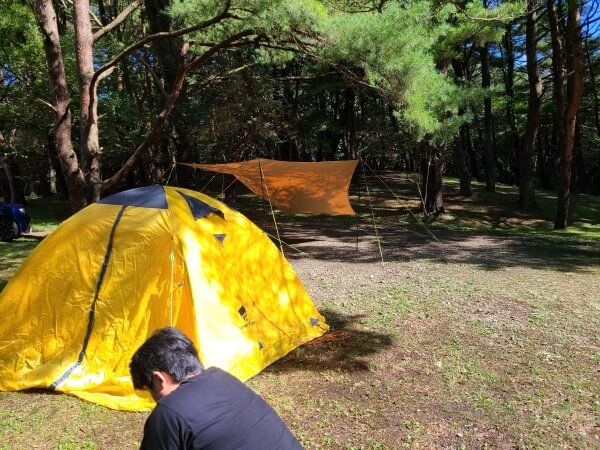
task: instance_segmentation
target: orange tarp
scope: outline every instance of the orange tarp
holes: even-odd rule
[[[351,179],[359,160],[314,162],[295,162],[279,161],[259,158],[243,162],[223,164],[184,164],[189,166],[209,171],[233,175],[257,195],[267,198],[281,211],[295,213],[356,215],[348,199],[348,192]]]

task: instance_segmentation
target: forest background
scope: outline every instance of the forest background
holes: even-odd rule
[[[422,210],[434,216],[444,211],[443,176],[451,175],[460,178],[460,196],[472,196],[471,180],[480,180],[491,193],[499,182],[519,187],[519,200],[514,209],[526,212],[536,208],[536,188],[557,191],[555,229],[565,229],[569,222],[569,200],[573,192],[600,195],[600,117],[598,93],[600,4],[596,1],[556,0],[497,1],[395,0],[272,0],[135,0],[131,3],[120,0],[0,0],[0,147],[3,169],[0,185],[5,200],[23,203],[27,195],[46,196],[57,194],[69,200],[74,211],[113,191],[161,181],[176,162],[230,162],[260,157],[299,161],[361,159],[376,170],[390,169],[414,174],[421,184]],[[201,173],[177,164],[173,180],[178,185],[197,188]]]

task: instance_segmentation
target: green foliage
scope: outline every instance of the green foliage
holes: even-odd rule
[[[19,129],[23,123],[28,123],[33,127],[44,126],[35,120],[35,116],[46,115],[42,108],[47,108],[37,101],[37,98],[45,98],[43,94],[49,87],[41,37],[30,8],[22,3],[9,0],[0,0],[0,40],[1,44],[0,63],[0,129],[5,138],[4,142],[0,142],[3,153],[15,153],[16,148],[31,144],[30,133],[26,135],[19,133]]]
[[[370,84],[380,89],[395,103],[399,118],[403,118],[420,139],[427,135],[437,139],[445,137],[455,129],[456,123],[444,120],[456,109],[456,87],[436,67],[434,48],[445,27],[436,25],[437,17],[433,15],[430,3],[425,1],[412,1],[403,6],[393,3],[386,5],[381,13],[361,14],[336,14],[331,18],[324,33],[329,43],[323,49],[325,57],[343,64],[357,64],[365,73]]]
[[[132,186],[151,182],[182,154],[178,124],[183,121],[189,137],[189,159],[196,161],[225,161],[256,156],[299,159],[330,159],[363,156],[374,168],[399,168],[418,171],[417,141],[424,140],[433,145],[444,143],[448,149],[447,172],[457,173],[453,157],[458,127],[467,123],[474,142],[474,161],[481,169],[485,144],[482,121],[484,97],[492,97],[499,177],[503,182],[515,182],[516,154],[505,112],[513,107],[517,134],[522,134],[526,120],[528,86],[522,55],[524,1],[493,2],[489,9],[474,1],[418,0],[381,2],[368,0],[232,0],[229,17],[217,25],[184,37],[193,41],[188,58],[196,57],[215,44],[243,30],[254,30],[247,42],[255,42],[216,54],[187,78],[182,94],[158,145],[141,159],[128,183]],[[28,3],[0,0],[0,29],[2,76],[0,87],[0,129],[5,139],[0,144],[2,153],[15,155],[24,178],[30,181],[29,190],[44,182],[48,167],[48,155],[55,152],[51,144],[54,113],[48,106],[52,98],[42,40]],[[158,44],[150,44],[129,55],[99,86],[99,117],[103,172],[106,177],[117,171],[148,133],[165,100],[157,80],[168,88],[170,75],[176,71],[177,58],[161,63],[157,53]],[[584,192],[597,192],[600,178],[600,143],[595,123],[596,94],[588,81],[579,120],[581,125],[580,142],[583,160],[577,180]],[[101,66],[140,37],[149,22],[148,9],[140,8],[115,30],[94,45],[94,64]],[[75,43],[71,8],[59,9],[63,55],[70,92],[74,148],[78,149],[79,92],[75,64]],[[193,25],[221,14],[225,2],[215,0],[157,2],[161,14],[168,14],[171,30]],[[544,146],[542,162],[551,170],[553,106],[548,84],[538,142]],[[505,95],[506,49],[502,41],[507,24],[511,23],[516,56],[513,99]],[[480,46],[489,42],[492,83],[490,89],[481,89]],[[539,43],[540,63],[543,72],[551,71],[549,39],[543,36]],[[598,38],[591,37],[588,43],[596,77],[598,73]],[[120,12],[121,5],[105,5],[112,18]],[[463,64],[464,74],[458,77],[452,64],[457,60]],[[184,39],[161,44],[178,50]]]

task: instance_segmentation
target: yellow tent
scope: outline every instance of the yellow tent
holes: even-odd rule
[[[0,297],[0,390],[17,390],[41,387],[68,393],[104,406],[126,410],[148,410],[154,405],[148,395],[133,390],[128,369],[131,355],[154,330],[169,325],[177,326],[195,342],[203,365],[221,367],[242,380],[248,379],[301,344],[323,334],[328,329],[293,269],[265,234],[242,214],[207,196],[190,190],[155,185],[116,194],[86,208],[63,223],[35,249],[5,288]]]

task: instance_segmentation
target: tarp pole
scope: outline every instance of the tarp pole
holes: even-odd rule
[[[400,206],[402,208],[408,211],[415,219],[427,232],[436,242],[441,243],[441,242],[421,220],[408,208],[402,205],[400,199],[396,194],[389,186],[367,163],[361,160],[366,167],[376,176],[389,191],[394,197],[397,202]],[[420,189],[417,182],[417,187],[419,190],[419,194],[421,194]]]
[[[359,238],[360,232],[359,225],[360,221],[361,205],[361,192],[362,192],[359,188],[358,195],[358,207],[356,223],[356,250],[358,253]]]
[[[171,177],[176,166],[176,161],[173,161],[169,175],[166,181],[165,185],[168,185]]]
[[[215,173],[215,174],[203,187],[199,192],[201,192],[202,193],[214,179],[218,174],[219,173]]]
[[[366,176],[366,172],[364,164],[365,164],[361,155],[360,160],[362,164],[364,182],[365,184],[367,195],[369,201],[369,205],[372,217],[373,224],[374,228],[379,251],[381,259],[381,265],[384,266],[384,258],[382,250],[381,242],[379,236],[378,228],[377,227],[373,208],[369,189]]]
[[[271,213],[273,219],[276,232],[279,243],[281,253],[284,255],[283,247],[278,228],[272,204],[263,171],[262,166],[260,159],[258,159],[258,163],[260,171],[261,179],[261,183],[263,187],[264,193],[265,191],[268,199]]]

